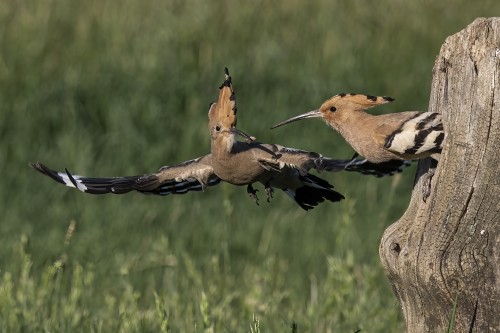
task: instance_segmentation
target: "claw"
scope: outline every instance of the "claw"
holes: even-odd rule
[[[430,195],[431,191],[431,183],[432,179],[435,174],[437,166],[437,161],[433,159],[432,158],[431,165],[428,171],[425,175],[423,180],[422,189],[422,198],[425,203],[427,199]]]
[[[258,190],[255,190],[252,186],[252,184],[249,184],[247,187],[247,192],[251,198],[255,201],[255,202],[259,207],[259,200],[257,194]]]
[[[266,186],[266,189],[265,187],[267,202],[269,203],[271,198],[273,198],[273,194],[274,192],[273,188]]]
[[[345,169],[347,169],[350,165],[356,161],[356,158],[360,155],[356,152],[355,152],[352,157],[349,163],[348,162],[344,168]]]

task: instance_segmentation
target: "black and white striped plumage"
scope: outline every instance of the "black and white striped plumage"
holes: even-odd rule
[[[401,172],[407,167],[411,165],[411,161],[405,160],[392,160],[380,163],[373,163],[365,159],[355,158],[351,160],[342,160],[324,159],[324,171],[341,171],[358,172],[365,175],[372,175],[376,177],[380,177],[391,176]]]
[[[59,172],[51,169],[39,162],[30,164],[34,169],[64,185],[75,188],[83,192],[91,194],[123,194],[131,191],[135,191],[147,194],[165,195],[174,194],[182,194],[192,191],[200,191],[204,189],[208,186],[213,186],[219,184],[221,180],[213,173],[213,169],[210,165],[211,159],[210,155],[206,155],[177,165],[162,167],[158,172],[139,176],[114,177],[96,178],[74,175],[69,172]]]
[[[398,153],[403,155],[418,156],[422,154],[429,154],[440,153],[442,149],[445,135],[441,119],[441,114],[429,112],[414,112],[405,114],[405,120],[400,124],[398,129],[386,136],[385,140],[384,147],[390,151]]]

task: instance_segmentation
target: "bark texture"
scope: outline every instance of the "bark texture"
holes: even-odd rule
[[[457,305],[453,332],[500,332],[500,87],[500,18],[479,18],[463,30],[447,38],[442,47],[434,65],[429,111],[442,113],[447,139],[431,184],[431,193],[425,203],[422,198],[422,187],[428,175],[431,159],[420,161],[410,205],[402,218],[387,228],[380,243],[380,255],[384,268],[402,308],[408,332],[446,332],[455,301]]]

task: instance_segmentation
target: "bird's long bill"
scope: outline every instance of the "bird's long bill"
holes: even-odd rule
[[[289,123],[304,119],[311,118],[322,117],[322,115],[319,109],[318,110],[314,110],[297,116],[290,118],[275,125],[270,128],[273,129]]]
[[[235,127],[231,127],[229,131],[232,133],[233,133],[242,137],[247,141],[245,142],[250,142],[255,140],[256,138],[245,133]]]

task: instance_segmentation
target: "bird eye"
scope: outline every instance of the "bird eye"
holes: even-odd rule
[[[332,112],[335,112],[337,110],[335,106],[333,106],[328,109]]]
[[[218,133],[221,129],[221,128],[218,124],[215,128],[215,129]]]

